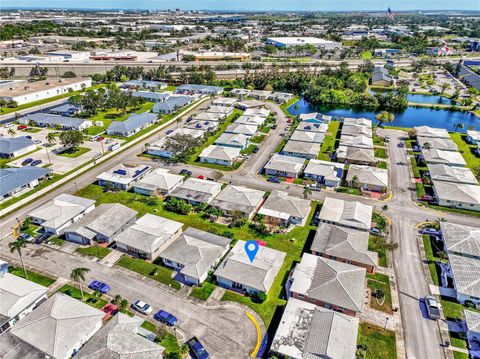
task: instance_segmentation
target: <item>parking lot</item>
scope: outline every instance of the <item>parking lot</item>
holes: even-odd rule
[[[107,145],[104,140],[102,151],[102,143],[98,141],[85,140],[80,146],[85,152],[76,157],[68,157],[59,154],[63,148],[57,136],[57,142],[50,146],[46,138],[49,132],[56,132],[51,130],[42,128],[37,132],[30,132],[19,130],[15,127],[11,127],[16,131],[15,137],[24,136],[31,136],[31,138],[37,145],[39,149],[35,152],[8,163],[7,165],[11,167],[21,167],[26,158],[30,158],[34,161],[40,160],[42,162],[36,166],[43,167],[47,167],[51,169],[53,173],[62,174],[66,173],[84,164],[93,159],[101,156],[103,151],[107,151],[109,146],[115,143],[123,144],[124,140],[115,139]],[[1,127],[0,134],[6,137],[12,137],[8,133],[9,128]]]

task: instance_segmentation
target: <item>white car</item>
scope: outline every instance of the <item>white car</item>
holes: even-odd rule
[[[132,303],[131,307],[141,313],[148,315],[153,311],[152,307],[148,304],[142,301],[138,300],[137,300]]]

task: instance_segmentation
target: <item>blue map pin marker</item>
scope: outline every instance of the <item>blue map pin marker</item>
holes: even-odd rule
[[[251,262],[253,262],[254,259],[259,249],[259,244],[254,240],[250,240],[245,243],[245,250]]]

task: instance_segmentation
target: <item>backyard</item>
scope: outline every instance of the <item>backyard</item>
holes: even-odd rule
[[[395,332],[391,331],[366,323],[361,322],[359,328],[359,332],[357,344],[365,347],[366,351],[365,356],[360,356],[360,358],[373,359],[396,359],[397,356],[396,351],[396,345]]]
[[[27,274],[27,278],[28,280],[43,286],[47,287],[54,283],[56,279],[53,279],[47,276],[28,270],[26,270]],[[25,278],[25,274],[24,271],[22,267],[10,267],[9,270],[10,273],[19,277]]]
[[[340,121],[330,121],[326,135],[321,147],[321,150],[317,158],[320,160],[331,161],[329,154],[335,150],[337,143],[337,139],[338,133],[340,126]]]
[[[95,297],[95,296],[85,291],[85,287],[83,287],[84,299],[83,301],[82,298],[81,291],[75,287],[67,284],[63,285],[58,291],[83,302],[95,308],[100,309],[104,307],[107,303],[107,301],[99,297]]]
[[[373,274],[367,274],[367,286],[371,289],[372,293],[370,300],[370,307],[374,309],[382,311],[390,314],[393,313],[391,292],[390,287],[390,280],[388,276],[380,273]],[[374,296],[375,291],[379,291],[383,292],[384,296],[383,300],[377,300]]]

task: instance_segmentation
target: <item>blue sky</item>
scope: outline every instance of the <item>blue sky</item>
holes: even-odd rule
[[[93,8],[97,9],[106,8],[139,9],[161,9],[176,8],[196,10],[274,10],[283,11],[287,10],[312,11],[338,11],[361,10],[377,11],[384,10],[389,6],[395,11],[412,10],[480,10],[480,0],[388,0],[271,0],[84,0],[80,1],[66,0],[0,0],[1,7],[5,8],[10,7],[66,8]]]

